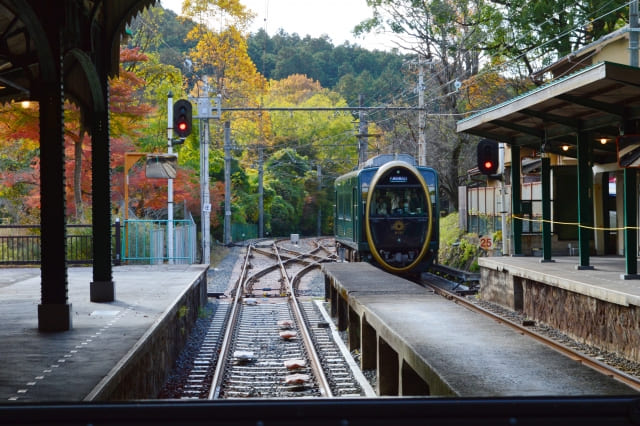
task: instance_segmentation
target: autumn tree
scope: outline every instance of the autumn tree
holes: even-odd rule
[[[14,103],[0,106],[0,114],[2,118],[0,122],[0,218],[5,218],[11,222],[26,223],[39,222],[39,209],[40,205],[39,188],[39,128],[37,108],[37,103],[23,106]]]

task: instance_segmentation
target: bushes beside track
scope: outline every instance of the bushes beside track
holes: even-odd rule
[[[466,233],[459,226],[459,214],[455,212],[440,218],[440,243],[438,263],[455,268],[472,272],[479,271],[477,259],[485,254],[479,246],[479,236],[474,233]]]

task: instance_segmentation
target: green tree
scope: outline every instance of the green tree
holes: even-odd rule
[[[491,0],[495,10],[490,21],[487,42],[480,44],[490,55],[512,61],[511,71],[517,70],[527,77],[541,68],[623,26],[628,16],[628,2],[621,0],[545,0],[537,1],[513,0]]]
[[[158,6],[146,9],[135,18],[130,25],[132,35],[128,41],[128,47],[137,47],[148,55],[157,55],[158,62],[182,70],[188,75],[190,68],[185,63],[189,50],[195,46],[196,41],[187,39],[187,35],[195,25],[193,21],[187,18],[177,16],[172,10]]]
[[[265,185],[273,192],[274,196],[268,205],[271,217],[271,234],[280,236],[300,232],[300,226],[306,195],[304,182],[309,178],[308,174],[311,170],[308,158],[300,155],[292,149],[285,148],[274,153],[265,164]]]

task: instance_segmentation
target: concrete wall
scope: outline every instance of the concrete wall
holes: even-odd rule
[[[411,349],[385,323],[380,321],[354,298],[350,298],[348,292],[329,275],[325,273],[325,285],[326,297],[331,303],[331,316],[337,319],[337,328],[341,331],[347,331],[349,349],[360,351],[360,369],[365,370],[375,369],[377,377],[375,391],[380,396],[456,396],[455,392],[432,370],[430,366]]]
[[[180,353],[185,346],[190,331],[198,318],[201,308],[207,304],[207,273],[205,269],[176,301],[174,305],[159,319],[154,326],[145,333],[127,355],[113,368],[111,373],[92,391],[88,400],[101,401],[120,401],[140,399],[155,399],[165,383],[172,368]]]

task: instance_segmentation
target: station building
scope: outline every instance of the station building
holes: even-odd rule
[[[636,44],[629,41],[639,35],[635,30],[625,27],[565,57],[538,73],[539,77],[551,75],[550,81],[522,95],[484,110],[457,123],[457,130],[499,142],[503,148],[504,162],[503,180],[489,178],[486,188],[460,188],[461,215],[466,221],[463,226],[478,233],[489,233],[496,229],[505,230],[504,255],[480,258],[480,298],[521,312],[534,321],[549,325],[582,342],[602,348],[635,361],[640,361],[640,290],[638,286],[638,171],[640,152],[640,72]]]
[[[548,260],[553,256],[578,255],[582,267],[589,267],[589,256],[620,255],[635,265],[637,253],[638,194],[635,164],[627,168],[618,159],[618,145],[623,144],[622,155],[634,150],[637,141],[631,135],[638,134],[640,69],[630,66],[629,41],[631,31],[627,26],[565,57],[534,75],[536,79],[551,78],[550,82],[522,95],[487,109],[458,122],[457,130],[500,142],[504,160],[504,179],[489,176],[486,186],[459,187],[461,226],[471,232],[496,235],[496,231],[503,230],[504,237],[495,244],[503,254],[541,256]],[[632,266],[627,275],[634,276],[637,272]]]

